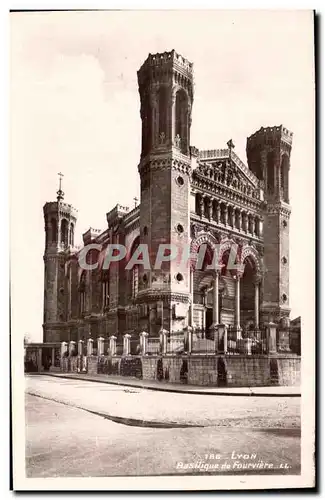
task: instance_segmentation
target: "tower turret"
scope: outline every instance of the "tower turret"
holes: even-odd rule
[[[74,246],[74,240],[75,228],[77,217],[77,212],[72,206],[64,202],[64,195],[61,184],[63,174],[60,173],[59,189],[57,192],[57,201],[53,202],[47,202],[43,208],[45,227],[45,250],[43,258],[44,262],[44,293],[43,338],[44,342],[61,340],[62,324],[67,318],[66,303],[65,270],[65,262],[67,257]]]
[[[262,128],[247,139],[247,157],[249,167],[262,182],[264,186],[265,209],[264,218],[264,263],[265,267],[264,288],[262,307],[262,315],[266,321],[272,320],[277,321],[282,317],[288,316],[290,312],[289,303],[289,221],[291,210],[289,203],[289,181],[290,159],[293,133],[282,126]]]
[[[183,328],[187,314],[178,316],[172,313],[176,295],[186,310],[189,293],[189,273],[187,268],[181,269],[179,262],[175,259],[163,263],[160,269],[153,269],[160,245],[174,245],[182,250],[189,242],[189,212],[188,207],[191,165],[190,152],[190,133],[193,98],[193,65],[173,50],[159,54],[150,54],[138,72],[138,80],[141,105],[140,111],[142,123],[142,145],[139,169],[141,181],[140,232],[140,242],[148,245],[152,268],[149,272],[140,268],[138,300],[148,303],[151,311],[148,327],[149,332],[153,332],[163,324],[168,331]]]

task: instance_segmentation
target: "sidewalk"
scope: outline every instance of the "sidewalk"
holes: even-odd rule
[[[279,386],[257,387],[215,387],[197,386],[185,384],[176,384],[156,381],[142,380],[130,377],[123,377],[111,375],[99,374],[94,375],[74,373],[50,372],[42,372],[42,374],[59,378],[66,379],[86,380],[87,381],[139,388],[148,390],[187,394],[210,395],[233,396],[278,397],[301,397],[301,391],[300,386]]]

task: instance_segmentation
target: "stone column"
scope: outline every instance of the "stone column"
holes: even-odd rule
[[[206,291],[204,291],[203,302],[203,312],[202,323],[203,337],[201,338],[205,338],[206,320]]]
[[[194,282],[193,280],[194,276],[194,272],[192,268],[192,266],[190,266],[190,305],[189,324],[191,326],[193,326],[193,315],[194,297]]]
[[[213,324],[215,325],[219,323],[219,272],[217,269],[215,272],[215,278],[213,284]]]
[[[267,325],[266,329],[267,337],[267,353],[270,354],[276,354],[277,350],[276,341],[276,325],[271,322]]]
[[[259,327],[259,297],[260,281],[260,277],[258,276],[256,276],[254,280],[254,306],[254,319],[255,327],[258,331]]]
[[[238,340],[241,336],[240,315],[240,285],[241,273],[237,271],[235,278],[235,327],[237,331],[237,338]]]
[[[76,342],[74,341],[70,341],[69,344],[69,356],[71,356],[75,354],[76,348]]]
[[[212,198],[208,198],[208,216],[209,220],[212,220],[213,218],[213,205]]]
[[[104,355],[104,339],[103,337],[99,337],[97,340],[97,355],[100,356]]]
[[[56,348],[52,347],[51,356],[51,366],[54,367],[55,363],[55,349]]]
[[[61,342],[61,358],[63,358],[66,354],[68,350],[68,343],[66,342]]]
[[[117,337],[113,335],[111,335],[109,339],[109,343],[110,355],[112,356],[116,355],[116,343]]]
[[[125,334],[123,337],[123,355],[125,356],[129,356],[130,354],[130,343],[131,335],[129,334]]]

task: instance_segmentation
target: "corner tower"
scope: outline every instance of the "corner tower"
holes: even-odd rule
[[[282,126],[262,128],[247,139],[247,157],[249,167],[264,184],[265,211],[264,216],[264,262],[265,268],[262,309],[262,320],[267,321],[271,320],[278,321],[283,317],[287,317],[290,313],[289,300],[289,222],[291,211],[289,196],[289,181],[290,159],[293,133]]]
[[[60,178],[59,190],[57,192],[57,202],[47,202],[43,208],[45,227],[45,249],[43,258],[44,262],[44,293],[43,326],[43,342],[54,342],[65,340],[64,335],[64,327],[63,323],[67,320],[67,294],[65,278],[65,261],[70,251],[74,246],[74,240],[75,228],[77,217],[76,210],[70,205],[63,202],[64,196],[61,186],[61,182],[62,174],[59,174]]]
[[[170,331],[181,330],[187,323],[189,288],[189,273],[186,265],[182,265],[177,258],[163,263],[159,269],[154,269],[155,260],[161,244],[172,245],[181,250],[189,243],[189,196],[191,167],[190,152],[190,133],[193,98],[193,65],[173,50],[159,54],[150,54],[138,72],[138,82],[141,105],[142,137],[141,159],[138,167],[141,181],[140,231],[140,242],[148,245],[151,267],[150,271],[140,268],[138,301],[148,304],[148,317],[142,324],[146,329],[146,322],[149,333],[154,333],[162,326]]]

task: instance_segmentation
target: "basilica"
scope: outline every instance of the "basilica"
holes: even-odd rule
[[[118,204],[106,213],[107,227],[104,232],[91,228],[83,234],[83,246],[89,248],[88,261],[94,265],[87,269],[80,265],[80,249],[74,245],[77,211],[65,201],[61,185],[57,193],[57,200],[45,203],[44,300],[43,342],[77,341],[81,339],[115,336],[119,339],[125,334],[137,335],[143,331],[156,338],[162,328],[168,332],[182,332],[189,326],[207,333],[214,325],[226,324],[236,329],[238,336],[250,329],[257,330],[269,322],[289,322],[289,225],[290,221],[289,178],[292,133],[282,125],[262,127],[247,138],[245,161],[237,156],[232,139],[220,149],[201,150],[190,143],[192,109],[194,100],[193,86],[193,64],[173,50],[169,52],[149,55],[137,72],[142,133],[141,154],[138,165],[141,197],[139,205],[131,209]],[[191,259],[185,264],[179,259],[165,259],[159,269],[152,265],[149,269],[139,263],[129,268],[126,263],[140,245],[146,245],[150,259],[154,261],[161,245],[190,248]],[[114,244],[123,245],[127,250],[127,256],[106,269],[99,250]],[[227,264],[232,248],[236,249],[236,269],[230,269]],[[203,246],[204,250],[203,266],[197,266],[195,257]],[[217,248],[217,266],[212,266]]]

